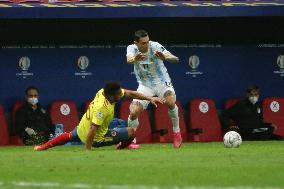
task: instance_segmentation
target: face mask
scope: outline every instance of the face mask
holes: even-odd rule
[[[29,104],[34,105],[38,103],[38,98],[32,97],[33,98],[28,98],[28,103],[31,103]]]
[[[250,95],[249,100],[252,104],[254,104],[258,101],[258,97],[256,96],[251,96]]]

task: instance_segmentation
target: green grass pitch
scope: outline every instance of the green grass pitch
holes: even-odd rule
[[[238,148],[232,149],[224,148],[223,143],[184,143],[181,149],[174,149],[171,144],[157,144],[141,145],[141,149],[131,150],[115,150],[114,146],[95,149],[90,152],[85,151],[83,146],[63,146],[54,148],[41,152],[34,152],[32,147],[0,147],[0,188],[84,188],[117,189],[165,189],[169,188],[180,189],[213,189],[217,188],[234,189],[277,189],[284,188],[284,142],[245,142]]]

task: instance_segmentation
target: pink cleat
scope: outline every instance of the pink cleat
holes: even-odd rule
[[[117,144],[116,147],[117,150],[126,149],[124,148],[131,149],[135,149],[140,148],[140,145],[133,143],[132,143],[127,146],[121,142]]]
[[[140,148],[140,145],[133,143],[132,143],[126,147],[129,149],[136,149]]]
[[[47,150],[41,145],[36,146],[34,147],[34,151],[40,151]]]
[[[180,148],[182,143],[182,140],[181,133],[179,132],[175,133],[173,135],[173,144],[174,148]]]

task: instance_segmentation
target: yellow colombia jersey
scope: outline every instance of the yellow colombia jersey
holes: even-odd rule
[[[77,128],[77,133],[82,142],[86,142],[87,137],[90,127],[92,123],[98,125],[94,139],[94,142],[102,142],[104,139],[104,135],[106,134],[109,125],[114,116],[114,104],[110,104],[110,103],[105,97],[103,94],[104,89],[100,89],[97,93],[94,99],[90,104],[87,111],[86,112],[83,116]],[[122,88],[122,96],[124,96],[124,91]]]

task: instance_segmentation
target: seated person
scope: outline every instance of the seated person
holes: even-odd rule
[[[43,142],[46,142],[49,138],[50,134],[54,133],[54,127],[52,123],[51,125],[51,121],[49,116],[43,108],[38,102],[39,95],[39,91],[36,87],[32,86],[31,86],[26,89],[25,94],[25,102],[24,106],[19,109],[16,113],[16,133],[22,138],[25,145],[30,145],[39,144]]]
[[[223,111],[221,115],[221,119],[222,125],[224,130],[234,130],[240,133],[244,141],[245,140],[281,140],[283,137],[273,134],[277,127],[272,123],[264,123],[263,120],[262,110],[258,101],[260,94],[260,90],[258,86],[252,86],[247,89],[247,98],[240,101],[231,107]]]

